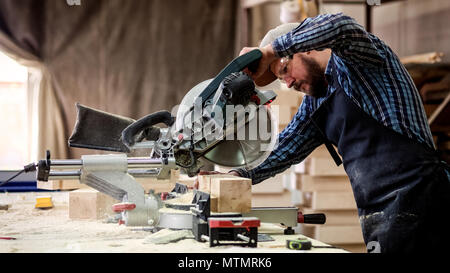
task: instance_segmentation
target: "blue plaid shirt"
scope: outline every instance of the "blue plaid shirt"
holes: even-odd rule
[[[271,177],[304,160],[312,151],[323,143],[316,128],[310,123],[310,116],[329,95],[340,87],[363,110],[383,125],[401,134],[426,145],[434,149],[435,147],[420,96],[409,74],[396,55],[385,43],[375,36],[369,33],[352,18],[341,13],[321,15],[304,20],[299,26],[288,33],[276,39],[272,44],[275,54],[279,57],[289,56],[296,53],[330,48],[332,53],[325,72],[326,77],[329,83],[326,97],[316,98],[306,95],[296,114],[290,123],[279,135],[279,145],[269,156],[265,161],[255,168],[250,170],[242,168],[236,170],[241,176],[251,178],[254,184]]]

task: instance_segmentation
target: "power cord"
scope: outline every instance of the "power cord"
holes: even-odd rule
[[[18,176],[23,173],[31,172],[32,171],[36,171],[36,167],[37,167],[35,163],[30,163],[32,164],[25,165],[23,169],[19,171],[14,175],[7,180],[3,182],[0,183],[0,187],[1,187],[12,180]]]

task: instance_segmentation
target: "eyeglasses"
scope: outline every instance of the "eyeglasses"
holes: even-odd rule
[[[285,78],[288,73],[289,69],[289,64],[291,63],[292,57],[293,56],[289,56],[281,58],[280,62],[280,66],[277,72],[277,75],[276,75],[281,82],[285,83]]]

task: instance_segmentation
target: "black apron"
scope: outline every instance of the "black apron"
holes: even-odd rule
[[[450,206],[450,182],[445,172],[448,165],[439,159],[436,150],[427,147],[382,125],[364,111],[344,93],[343,89],[338,89],[323,102],[320,106],[311,116],[311,122],[319,129],[330,152],[339,165],[339,158],[330,143],[334,144],[342,158],[345,170],[349,177],[358,209],[364,239],[367,246],[375,246],[382,252],[415,252],[424,249],[433,250],[450,246],[448,233],[450,229],[447,218]]]

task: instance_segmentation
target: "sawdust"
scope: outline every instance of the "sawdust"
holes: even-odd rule
[[[10,204],[9,209],[0,211],[0,237],[10,237],[16,240],[0,240],[0,253],[114,253],[192,253],[221,252],[225,253],[234,252],[289,252],[284,248],[262,248],[254,249],[238,247],[225,247],[225,246],[210,248],[208,243],[198,242],[188,236],[175,242],[164,244],[156,244],[145,240],[152,234],[152,229],[145,229],[141,227],[129,227],[115,223],[107,223],[102,220],[73,220],[69,218],[68,209],[68,192],[51,192],[54,207],[48,210],[34,209],[35,197],[40,194],[33,193],[21,194],[8,194],[0,193],[0,202]],[[170,234],[171,230],[163,229],[158,235]],[[326,253],[330,250],[321,250]]]
[[[192,202],[194,195],[192,191],[191,191],[177,197],[177,198],[170,199],[165,201],[165,203],[172,204],[189,204]]]

